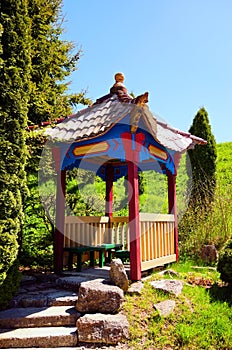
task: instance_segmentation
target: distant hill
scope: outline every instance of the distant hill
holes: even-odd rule
[[[224,193],[225,192],[232,191],[232,142],[225,142],[227,143],[222,143],[217,145],[217,178],[219,190]]]
[[[168,213],[168,207],[167,177],[152,171],[143,172],[143,177],[144,193],[140,197],[140,211],[149,213]],[[81,200],[86,203],[89,208],[90,206],[93,214],[103,215],[105,208],[105,183],[99,178],[95,178],[95,181],[86,181],[89,172],[81,170],[83,179],[78,183]],[[218,155],[217,162],[217,169],[218,187],[221,193],[231,190],[232,180],[232,142],[230,143],[217,144],[217,151]],[[178,170],[177,183],[177,198],[178,212],[179,220],[185,211],[188,203],[187,194],[188,178],[186,166],[186,154],[182,156],[182,159]],[[114,215],[128,215],[127,180],[121,177],[114,185],[114,200],[113,207]],[[80,174],[76,178],[73,185],[71,181],[67,187],[68,192],[72,192],[72,186],[74,186],[74,192],[76,192],[76,179],[80,178]],[[77,215],[84,215],[80,213]]]
[[[168,204],[167,195],[167,184],[166,177],[162,175],[152,172],[147,172],[145,175],[146,187],[145,185],[146,191],[144,195],[140,196],[140,210],[144,212],[154,212],[167,213]],[[217,145],[217,185],[218,185],[217,189],[221,194],[225,193],[231,193],[232,189],[232,142],[228,142],[226,143],[222,143]],[[185,210],[188,202],[187,194],[188,178],[186,166],[186,154],[182,156],[180,165],[178,170],[177,183],[177,195],[178,213],[180,217]]]

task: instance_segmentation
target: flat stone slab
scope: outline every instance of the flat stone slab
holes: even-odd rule
[[[77,338],[76,327],[45,327],[41,328],[33,328],[9,329],[0,329],[0,349],[19,348],[28,348],[33,347],[37,348],[39,347],[44,348],[67,347],[77,346]]]
[[[180,275],[179,273],[171,269],[166,269],[168,270],[165,270],[158,273],[163,276],[165,275],[166,276],[168,275],[170,277],[179,277]]]
[[[124,339],[128,339],[129,335],[128,329],[129,325],[126,316],[121,314],[113,315],[97,313],[98,314],[87,314],[77,320],[77,326],[78,338],[79,342],[96,343],[112,344],[116,344]]]
[[[16,296],[14,298],[10,303],[10,306],[11,308],[16,307],[43,307],[47,306],[47,296],[43,294],[36,292],[32,293],[26,292],[28,293],[19,294]]]
[[[59,288],[71,290],[77,292],[79,289],[81,283],[89,280],[87,277],[83,276],[69,276],[65,277],[62,277],[56,280],[56,286]]]
[[[142,290],[144,286],[143,282],[139,281],[138,282],[132,283],[129,288],[127,292],[127,293],[132,294],[141,294]]]
[[[93,312],[102,313],[109,313],[114,314],[118,312],[122,304],[124,298],[124,294],[121,288],[116,286],[107,284],[101,278],[96,280],[81,283],[79,290],[78,299],[76,306],[77,310],[82,313],[95,313]]]
[[[52,292],[47,294],[47,305],[50,306],[75,306],[78,299],[78,294],[72,291],[58,290],[56,292]]]
[[[17,308],[7,309],[0,312],[0,328],[15,328],[22,327],[20,328],[29,327],[62,326],[75,325],[76,321],[80,315],[76,310],[75,307],[59,306],[54,307],[45,308]]]
[[[170,280],[167,279],[163,280],[159,280],[150,282],[153,288],[161,290],[175,295],[176,296],[180,295],[182,291],[183,287],[183,283],[181,281],[177,280]]]
[[[77,301],[78,297],[77,293],[67,290],[51,289],[44,290],[33,292],[21,293],[15,296],[12,300],[10,304],[10,308],[17,307],[34,307],[57,306],[75,306]]]
[[[34,276],[26,275],[22,275],[22,278],[20,283],[21,285],[25,285],[29,284],[34,283],[36,282],[36,278]]]
[[[173,311],[175,307],[176,303],[174,300],[167,300],[154,304],[154,307],[158,312],[160,316],[165,316],[163,317],[170,315]]]

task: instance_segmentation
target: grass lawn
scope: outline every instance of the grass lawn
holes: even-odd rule
[[[184,281],[183,293],[177,297],[163,292],[154,290],[149,283],[149,281],[165,278],[158,273],[153,273],[150,279],[146,281],[141,295],[126,295],[123,311],[127,315],[130,326],[130,340],[127,346],[131,349],[158,349],[162,350],[181,349],[208,349],[212,350],[221,349],[232,349],[232,288],[223,284],[218,273],[215,269],[205,267],[201,268],[193,268],[193,264],[189,262],[172,265],[170,268],[179,273],[179,277],[173,277]],[[168,299],[175,300],[176,305],[173,313],[166,317],[159,316],[158,312],[154,309],[153,305],[158,302]]]

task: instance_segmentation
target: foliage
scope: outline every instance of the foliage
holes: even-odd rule
[[[217,268],[221,275],[221,279],[226,282],[231,283],[232,283],[232,237],[226,244],[224,248],[220,253]]]
[[[28,0],[29,15],[31,22],[31,54],[32,60],[31,83],[31,89],[28,114],[29,124],[37,124],[49,120],[53,120],[57,118],[63,118],[72,112],[72,106],[80,103],[88,105],[91,101],[85,98],[85,92],[69,95],[67,93],[68,85],[68,81],[65,80],[76,68],[77,63],[80,57],[80,50],[73,54],[74,46],[71,42],[65,41],[61,39],[61,34],[63,33],[61,11],[62,0]]]
[[[231,296],[227,299],[222,300],[216,299],[211,291],[208,287],[216,288],[224,290],[220,285],[219,274],[214,270],[209,270],[205,268],[196,272],[191,266],[191,261],[186,264],[174,264],[171,268],[179,274],[178,279],[182,280],[185,285],[183,289],[182,294],[177,297],[172,295],[171,299],[176,301],[174,312],[165,317],[161,317],[154,308],[154,304],[165,300],[170,299],[170,295],[165,294],[152,288],[148,281],[160,279],[161,277],[158,273],[154,273],[149,280],[145,281],[141,295],[126,295],[123,307],[123,312],[127,315],[130,326],[130,340],[127,344],[128,348],[133,349],[188,349],[190,350],[207,349],[213,350],[218,349],[231,349],[232,345],[232,333],[230,323],[232,314],[231,309]]]
[[[218,161],[217,159],[216,168],[217,182],[216,193],[214,200],[211,204],[211,209],[205,217],[205,211],[200,208],[197,210],[188,210],[180,221],[178,226],[179,232],[180,258],[183,259],[190,257],[198,260],[202,246],[206,244],[214,244],[217,249],[220,250],[231,235],[232,229],[232,209],[231,205],[232,197],[232,190],[230,174],[230,170],[232,162],[232,156],[230,151],[232,146],[232,143],[226,143],[217,145]]]
[[[62,4],[62,0],[28,0],[28,12],[30,23],[30,46],[31,60],[30,89],[28,105],[28,124],[38,124],[66,116],[72,112],[72,108],[78,104],[89,104],[92,102],[85,97],[85,90],[79,93],[67,95],[68,83],[67,78],[76,68],[80,55],[80,50],[73,54],[74,46],[72,43],[62,40],[61,35],[63,32],[63,22],[61,10]],[[47,160],[45,153],[43,149],[46,140],[41,130],[37,128],[33,131],[27,133],[26,137],[29,154],[26,166],[27,176],[27,183],[31,194],[23,201],[25,218],[23,228],[23,235],[20,262],[25,265],[29,266],[36,265],[43,266],[52,265],[53,226],[54,218],[54,203],[55,197],[54,187],[52,186],[52,190],[46,198],[46,203],[41,204],[40,191],[38,180],[39,163],[43,151],[43,163]],[[49,158],[46,167],[46,176],[53,176]]]
[[[8,283],[14,282],[14,287],[17,288],[17,280],[13,266],[15,266],[18,252],[18,246],[17,239],[20,243],[20,237],[23,214],[22,201],[27,192],[26,184],[25,167],[27,153],[25,142],[25,128],[27,124],[27,106],[30,89],[29,77],[30,73],[30,20],[28,16],[26,0],[1,0],[1,24],[3,31],[1,39],[1,60],[0,83],[1,106],[0,115],[0,127],[1,131],[0,140],[0,189],[1,187],[0,197],[0,294],[4,293],[6,304],[11,297],[11,293],[4,292],[9,289]]]
[[[207,111],[202,107],[198,112],[193,121],[193,123],[189,130],[190,133],[194,135],[202,138],[207,141],[207,145],[196,145],[194,149],[188,150],[188,154],[191,165],[191,191],[189,203],[191,210],[203,208],[207,211],[210,207],[211,202],[213,201],[216,187],[216,159],[217,155],[216,150],[216,143],[213,134],[212,134]]]
[[[25,200],[23,204],[24,206],[24,219],[22,240],[20,258],[20,263],[25,266],[52,267],[53,253],[53,223],[49,218],[49,216],[41,202],[38,180],[39,163],[41,159],[41,155],[46,139],[44,136],[43,130],[33,132],[32,130],[26,134],[26,141],[28,149],[28,161],[26,165],[27,179],[27,184],[30,195]],[[46,172],[53,171],[49,165],[49,160],[46,163]]]
[[[16,260],[11,266],[8,271],[7,275],[4,281],[1,286],[0,301],[0,310],[5,309],[9,304],[13,297],[17,291],[22,277],[18,270],[19,270],[18,262]]]

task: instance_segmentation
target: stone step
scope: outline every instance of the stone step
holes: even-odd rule
[[[53,306],[55,307],[29,308],[13,308],[0,311],[0,328],[4,329],[5,328],[9,329],[12,328],[37,327],[60,326],[74,326],[77,320],[81,315],[76,311],[75,307],[63,306]]]
[[[10,307],[35,307],[56,306],[75,306],[79,296],[75,292],[66,290],[48,289],[46,290],[42,290],[35,292],[20,293],[10,302]]]
[[[31,328],[9,329],[0,329],[0,349],[19,348],[28,348],[32,347],[41,348],[45,348],[66,347],[64,348],[70,347],[77,346],[77,336],[76,327],[44,327],[40,328]]]

